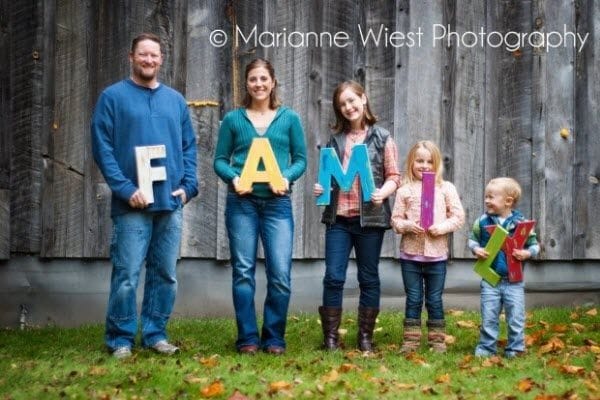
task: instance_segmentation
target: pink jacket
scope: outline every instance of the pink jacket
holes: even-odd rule
[[[434,214],[434,225],[442,226],[443,235],[433,237],[427,234],[419,235],[407,232],[407,221],[414,221],[419,223],[420,219],[421,195],[421,181],[403,184],[397,191],[391,219],[391,224],[395,232],[402,234],[400,246],[401,251],[408,254],[432,257],[439,257],[448,255],[448,234],[457,230],[464,224],[465,214],[458,194],[454,185],[450,182],[444,181],[435,187]]]

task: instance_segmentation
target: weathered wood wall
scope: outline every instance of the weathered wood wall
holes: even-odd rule
[[[187,257],[226,259],[229,255],[223,218],[225,193],[211,166],[220,119],[243,96],[243,71],[246,63],[257,55],[269,58],[275,66],[281,98],[302,116],[310,159],[305,176],[294,185],[295,229],[295,258],[319,258],[323,256],[323,230],[311,191],[318,167],[318,149],[327,139],[333,116],[331,101],[332,90],[341,80],[354,79],[364,84],[381,125],[393,132],[403,164],[406,152],[417,139],[432,139],[442,146],[447,179],[456,183],[470,222],[452,238],[453,257],[469,257],[466,242],[470,223],[482,210],[484,184],[495,175],[512,175],[520,181],[524,190],[520,209],[537,220],[545,259],[600,259],[600,228],[594,219],[600,201],[600,147],[599,124],[600,70],[595,56],[600,54],[600,5],[592,1],[559,2],[546,0],[512,1],[440,0],[310,1],[275,0],[247,1],[187,0],[160,2],[153,0],[112,1],[68,0],[15,2],[0,0],[0,58],[11,61],[0,64],[0,259],[10,258],[10,253],[38,254],[42,257],[107,257],[111,225],[109,214],[110,192],[90,157],[89,121],[97,96],[104,87],[129,75],[127,55],[132,37],[142,31],[157,32],[164,40],[165,61],[160,80],[180,90],[190,103],[199,149],[200,196],[185,208],[185,224],[181,255]],[[431,33],[433,24],[449,25],[453,31],[543,32],[567,30],[591,34],[581,53],[572,45],[553,49],[527,47],[514,52],[488,46],[432,46]],[[347,32],[353,41],[347,46],[261,46],[234,39],[237,26],[247,36],[254,26],[259,32]],[[359,30],[378,29],[382,25],[390,32],[424,31],[420,47],[363,44]],[[210,32],[221,28],[230,38],[222,48],[209,43]],[[382,254],[391,257],[397,253],[398,236],[388,233]],[[567,128],[571,136],[562,139],[558,131]]]

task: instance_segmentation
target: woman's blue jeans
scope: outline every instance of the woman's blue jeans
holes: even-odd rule
[[[446,261],[432,262],[423,262],[400,259],[404,287],[406,295],[405,316],[408,319],[421,319],[421,313],[423,306],[423,299],[425,299],[425,304],[428,314],[428,320],[444,320],[444,314],[442,296],[445,283],[446,271]]]
[[[356,257],[357,269],[357,275],[360,291],[359,303],[360,307],[379,308],[380,302],[380,281],[378,267],[385,229],[379,228],[365,228],[361,227],[359,218],[342,218],[338,216],[335,223],[327,226],[325,238],[325,260],[326,268],[323,283],[323,306],[337,308],[342,307],[344,286],[351,251],[354,247]]]
[[[145,260],[146,269],[144,293],[141,316],[142,332],[142,346],[149,347],[161,340],[166,340],[166,326],[174,305],[177,291],[176,266],[181,239],[182,219],[182,208],[169,212],[146,213],[142,211],[113,216],[113,234],[111,244],[111,258],[113,265],[106,321],[105,343],[111,349],[122,347],[133,347],[137,330],[137,313],[136,294],[140,272]]]
[[[260,198],[252,195],[242,196],[229,192],[225,212],[232,266],[232,290],[238,333],[236,344],[237,349],[246,345],[279,346],[285,348],[285,334],[287,314],[291,291],[291,270],[294,226],[290,196],[279,196],[268,198]],[[262,333],[259,338],[255,308],[255,275],[258,239],[259,235],[264,249],[267,284],[267,293],[264,305]]]

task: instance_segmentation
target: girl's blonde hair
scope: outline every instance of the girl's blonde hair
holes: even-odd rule
[[[412,165],[416,158],[416,153],[418,149],[422,148],[428,151],[431,155],[433,163],[433,171],[436,175],[436,183],[441,184],[443,181],[443,165],[441,152],[438,146],[430,140],[424,140],[416,143],[410,150],[406,158],[405,175],[404,181],[408,183],[418,181],[417,177],[414,175]]]

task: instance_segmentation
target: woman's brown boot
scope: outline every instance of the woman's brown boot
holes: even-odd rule
[[[321,322],[324,340],[323,343],[323,347],[328,350],[335,350],[339,349],[339,335],[338,330],[340,325],[342,314],[342,308],[320,306],[318,310],[321,318]]]
[[[373,351],[373,333],[379,311],[379,308],[359,307],[358,310],[358,346],[361,351],[365,352],[369,351]]]

